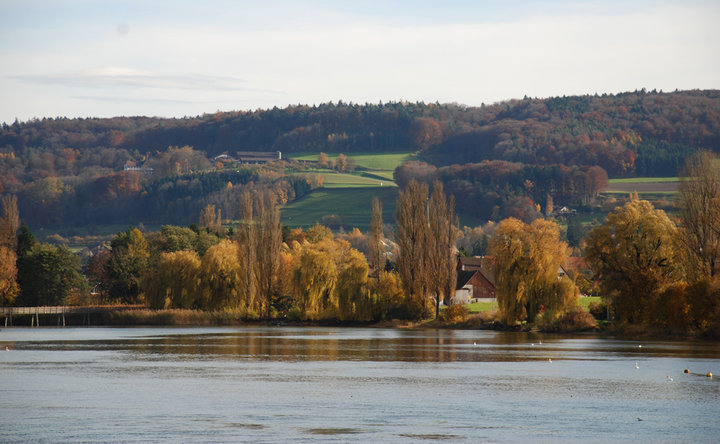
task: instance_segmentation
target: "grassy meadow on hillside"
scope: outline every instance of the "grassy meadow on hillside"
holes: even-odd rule
[[[354,160],[356,168],[361,170],[378,171],[388,171],[392,172],[396,167],[405,162],[414,158],[414,153],[408,152],[394,152],[372,153],[366,153],[362,152],[358,153],[349,152],[344,155]],[[311,161],[317,161],[320,152],[314,152],[312,153],[288,153],[285,157],[296,160]],[[328,159],[335,161],[338,157],[338,153],[327,153]]]
[[[680,179],[677,177],[637,177],[633,178],[628,178],[610,179],[608,187],[605,193],[612,194],[628,194],[637,191],[640,196],[646,199],[663,195],[670,197],[677,193],[678,186]]]
[[[346,156],[354,161],[355,171],[351,173],[341,173],[327,169],[311,169],[324,178],[324,187],[314,191],[300,199],[289,203],[282,208],[281,215],[282,223],[294,227],[307,227],[319,223],[332,227],[348,229],[356,227],[366,232],[369,226],[371,205],[373,197],[379,197],[383,205],[383,218],[385,223],[394,224],[395,210],[395,201],[398,191],[395,183],[392,179],[395,168],[404,162],[412,158],[413,154],[406,152],[399,153],[350,153]],[[288,156],[294,160],[316,161],[320,153],[301,153]],[[328,159],[335,161],[337,154],[328,154]]]
[[[381,201],[383,206],[383,219],[385,223],[393,224],[395,216],[395,202],[398,191],[397,187],[364,187],[327,188],[314,191],[308,195],[283,207],[281,213],[281,223],[293,227],[308,227],[318,223],[329,226],[334,229],[341,227],[347,229],[355,227],[366,232],[369,228],[372,199],[377,196]]]

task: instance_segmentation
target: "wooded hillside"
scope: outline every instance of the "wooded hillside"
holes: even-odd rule
[[[94,218],[102,207],[103,219],[113,220],[129,211],[151,211],[155,220],[163,220],[164,213],[185,216],[214,201],[191,202],[206,191],[230,195],[228,185],[258,181],[246,172],[227,180],[197,178],[192,175],[213,168],[212,158],[224,152],[257,151],[352,153],[406,150],[416,152],[433,168],[452,193],[474,192],[486,195],[483,201],[510,202],[488,193],[503,193],[500,187],[478,189],[478,184],[493,179],[491,172],[501,168],[517,196],[526,195],[541,203],[548,193],[570,193],[580,200],[597,189],[578,184],[598,175],[590,167],[601,167],[610,176],[674,176],[686,157],[702,148],[720,152],[720,90],[665,93],[641,91],[612,95],[513,100],[496,104],[470,107],[454,104],[394,103],[357,105],[340,102],[314,106],[298,105],[280,109],[227,112],[177,119],[133,117],[73,119],[46,118],[3,125],[0,134],[0,192],[19,195],[22,214],[36,225],[55,225],[68,218]],[[282,171],[263,173],[264,181],[282,189],[290,197],[302,195],[309,186],[294,179],[281,179]],[[125,165],[146,165],[157,171],[151,180],[122,170]],[[480,209],[472,199],[465,205],[479,217],[491,217],[494,204]],[[459,210],[464,210],[461,198]]]

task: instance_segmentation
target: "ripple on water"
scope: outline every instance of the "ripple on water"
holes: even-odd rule
[[[398,435],[400,436],[418,440],[454,440],[462,438],[458,435],[448,434],[417,434],[404,433]]]
[[[229,428],[238,428],[243,429],[260,430],[266,428],[266,426],[262,424],[250,423],[230,423],[225,425]]]
[[[351,428],[313,428],[309,429],[306,429],[306,433],[317,435],[335,435],[356,434],[363,433],[363,431],[359,429]]]

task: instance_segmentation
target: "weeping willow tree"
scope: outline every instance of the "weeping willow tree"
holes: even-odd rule
[[[502,221],[498,226],[490,246],[491,253],[495,258],[495,269],[496,291],[499,309],[503,318],[507,325],[513,325],[519,321],[534,322],[536,316],[542,310],[548,310],[559,313],[576,305],[578,293],[574,283],[566,277],[559,277],[560,266],[567,257],[567,245],[560,241],[559,228],[554,222],[541,219],[537,219],[528,225],[514,218],[510,218]]]
[[[201,294],[203,307],[213,310],[222,309],[235,309],[246,308],[248,304],[247,293],[242,290],[248,287],[242,272],[245,265],[242,261],[238,244],[226,239],[208,249],[201,261]]]
[[[334,243],[332,239],[324,239],[317,243],[304,245],[300,254],[299,265],[293,272],[293,285],[296,302],[304,315],[310,317],[316,316],[323,311],[337,307],[335,288],[337,281],[337,266],[333,257]]]
[[[162,254],[155,268],[142,279],[142,285],[146,300],[151,308],[199,308],[200,300],[200,281],[201,261],[197,253],[193,251],[184,250]]]
[[[343,241],[338,243],[342,245],[344,251],[340,252],[341,261],[339,261],[338,274],[336,289],[338,304],[338,316],[340,320],[370,320],[372,317],[372,308],[367,287],[369,267],[364,255],[359,251],[350,247],[349,243]]]

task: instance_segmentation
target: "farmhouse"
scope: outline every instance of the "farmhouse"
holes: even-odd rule
[[[282,155],[280,151],[270,152],[240,151],[235,154],[237,159],[240,163],[251,164],[261,164],[280,160],[282,159]]]
[[[464,303],[486,301],[494,301],[496,297],[495,292],[494,271],[491,257],[483,257],[459,258],[457,264],[457,278],[455,294],[453,298],[453,303]]]
[[[129,160],[124,164],[123,171],[128,172],[128,171],[139,172],[145,174],[153,174],[154,169],[150,167],[140,166],[135,162]]]

